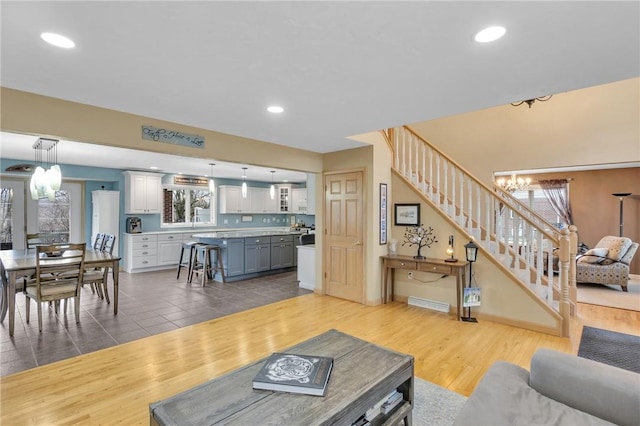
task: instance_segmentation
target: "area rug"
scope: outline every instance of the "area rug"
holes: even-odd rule
[[[640,337],[636,336],[592,327],[584,326],[578,352],[578,356],[639,373],[640,369]]]
[[[640,311],[640,280],[634,279],[629,281],[628,292],[622,292],[620,286],[611,286],[594,284],[580,283],[577,284],[577,302],[582,303],[603,306],[636,311]]]
[[[421,379],[416,377],[414,380],[414,405],[412,413],[413,420],[413,424],[417,426],[447,426],[451,425],[463,406],[467,399],[466,397],[430,382]]]

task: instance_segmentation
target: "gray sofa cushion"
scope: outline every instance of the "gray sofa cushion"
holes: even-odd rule
[[[577,409],[608,420],[620,425],[640,425],[640,375],[632,372],[598,362],[568,354],[546,349],[540,349],[533,356],[531,362],[530,384],[533,389],[548,397]]]
[[[589,414],[572,408],[540,394],[529,386],[529,374],[527,370],[510,363],[499,361],[494,363],[483,377],[463,407],[453,424],[460,426],[496,426],[507,425],[511,426],[524,425],[611,425],[613,424]]]

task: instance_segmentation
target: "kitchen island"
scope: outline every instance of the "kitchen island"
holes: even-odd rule
[[[226,281],[235,281],[294,270],[297,264],[297,256],[296,249],[299,243],[300,231],[289,231],[276,228],[272,230],[265,229],[253,230],[243,230],[221,231],[193,234],[192,238],[200,242],[219,245],[222,249],[222,257]]]

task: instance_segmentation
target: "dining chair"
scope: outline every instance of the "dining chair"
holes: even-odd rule
[[[80,292],[84,269],[84,262],[86,247],[86,243],[69,244],[36,245],[36,273],[34,278],[25,281],[24,293],[26,297],[26,322],[29,323],[30,311],[30,300],[33,299],[37,303],[39,332],[42,332],[42,302],[53,302],[57,305],[60,300],[65,300],[65,309],[67,299],[75,298],[75,312],[76,322],[80,321]],[[33,285],[28,284],[33,280]]]
[[[93,250],[98,250],[98,251],[102,250],[105,240],[105,234],[103,233],[97,233],[92,246]]]
[[[96,291],[101,299],[105,299],[109,305],[110,303],[107,286],[109,267],[101,267],[99,268],[94,268],[84,271],[83,280],[83,285],[88,284],[92,286],[92,290]],[[104,253],[113,254],[115,243],[115,235],[103,234],[104,241],[100,251]]]
[[[26,243],[25,245],[26,249],[35,249],[37,245],[44,243],[39,233],[27,233],[26,236]]]

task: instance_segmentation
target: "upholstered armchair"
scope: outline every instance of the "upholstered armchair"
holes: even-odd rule
[[[605,236],[597,243],[595,247],[589,250],[584,254],[577,257],[576,266],[576,281],[579,283],[591,283],[611,285],[620,285],[623,291],[627,291],[627,285],[629,277],[630,263],[640,245],[625,237]]]

